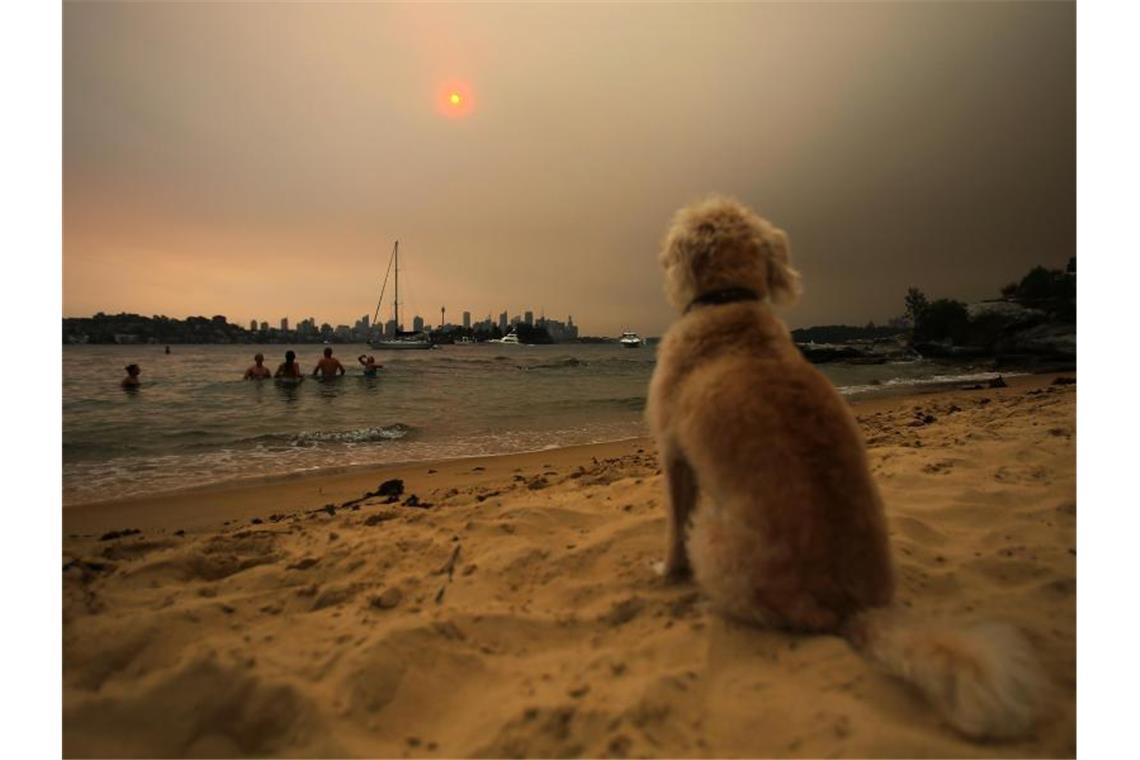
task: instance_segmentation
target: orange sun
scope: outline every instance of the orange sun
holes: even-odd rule
[[[437,113],[449,119],[459,119],[467,117],[473,112],[474,104],[470,86],[466,82],[449,81],[440,86],[436,94]]]

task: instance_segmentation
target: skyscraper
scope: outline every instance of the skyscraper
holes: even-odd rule
[[[508,315],[506,311],[500,313],[498,323],[499,321],[499,328],[502,333],[506,333],[508,329]]]
[[[420,333],[424,328],[424,320],[420,315],[416,315],[413,320],[413,330]]]
[[[532,311],[528,310],[524,312],[524,319],[525,323],[529,326],[533,326],[534,320],[534,316]]]
[[[471,313],[468,311],[463,311],[463,326],[465,330],[469,330],[471,327]]]
[[[249,328],[251,332],[257,331],[258,327],[257,319],[256,321],[255,319],[250,321],[250,326]]]
[[[288,331],[289,327],[289,322],[287,317],[283,317],[280,321],[280,329],[283,331]]]

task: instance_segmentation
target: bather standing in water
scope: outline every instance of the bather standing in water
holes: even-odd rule
[[[264,358],[263,354],[259,352],[254,357],[255,364],[249,367],[246,371],[244,377],[245,380],[259,380],[271,377],[271,373],[269,369],[263,365]]]
[[[295,351],[289,350],[285,354],[285,360],[276,370],[274,377],[293,380],[303,380],[304,377],[299,365],[296,361]]]
[[[140,383],[139,377],[141,370],[138,364],[133,363],[126,366],[127,377],[123,378],[120,385],[124,389],[133,389],[139,387]]]
[[[378,365],[375,361],[374,356],[361,354],[358,358],[358,362],[364,367],[363,373],[365,377],[376,377],[378,369],[383,365]]]
[[[338,375],[345,375],[345,369],[341,363],[336,359],[332,357],[333,351],[331,347],[326,347],[323,352],[324,356],[318,362],[313,370],[312,375],[317,376],[319,372],[323,380],[329,380],[333,379]]]

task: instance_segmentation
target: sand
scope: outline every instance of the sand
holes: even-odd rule
[[[693,585],[667,586],[652,571],[664,548],[663,487],[652,442],[640,440],[523,455],[354,471],[250,484],[64,510],[63,750],[66,756],[540,756],[1073,757],[1076,752],[1075,725],[1075,387],[1036,376],[1012,380],[1009,388],[949,391],[855,404],[888,511],[899,580],[899,602],[929,619],[1010,621],[1027,632],[1057,688],[1053,710],[1032,737],[1016,742],[976,743],[954,734],[907,686],[875,672],[837,637],[794,635],[728,623],[708,611]],[[342,507],[389,478],[403,478],[406,491],[396,504],[376,495]],[[130,528],[141,532],[100,541],[103,532]]]

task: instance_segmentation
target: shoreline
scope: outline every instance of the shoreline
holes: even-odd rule
[[[895,602],[920,619],[961,626],[1008,622],[1030,641],[1051,685],[1046,713],[1028,736],[1004,742],[970,742],[941,722],[936,711],[905,685],[876,670],[839,638],[750,627],[717,615],[694,583],[664,584],[655,571],[666,531],[665,488],[655,449],[647,439],[319,475],[302,473],[278,482],[218,487],[64,513],[63,564],[63,755],[91,757],[1073,757],[1076,752],[1076,388],[1045,374],[1011,378],[1005,388],[958,388],[855,402],[853,407],[884,504],[897,583]],[[404,479],[398,499],[376,493],[382,479]]]
[[[249,477],[214,483],[62,506],[64,535],[81,536],[123,529],[152,530],[167,528],[192,532],[214,529],[228,522],[346,501],[373,489],[384,479],[399,478],[423,489],[439,489],[444,482],[480,483],[494,479],[491,473],[503,474],[504,469],[530,469],[554,458],[564,466],[579,466],[596,458],[605,459],[655,447],[650,435],[529,451],[319,468]],[[904,385],[867,395],[843,396],[857,415],[893,408],[904,399],[937,397],[962,392],[968,383],[956,382]],[[1007,388],[983,389],[993,393],[1014,393],[1050,384],[1055,377],[1075,376],[1075,372],[1049,372],[1038,374],[1006,375]]]

